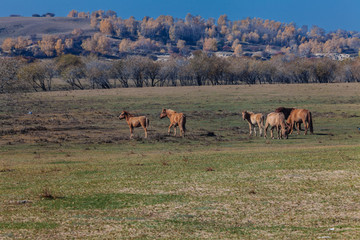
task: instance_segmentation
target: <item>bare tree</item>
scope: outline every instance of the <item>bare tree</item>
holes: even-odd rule
[[[126,59],[126,61],[127,65],[131,74],[131,76],[135,86],[138,87],[143,87],[145,71],[144,64],[146,60],[146,58],[139,56],[131,56]]]
[[[131,72],[130,71],[128,62],[123,60],[118,60],[114,62],[113,63],[110,70],[110,76],[115,79],[114,81],[114,85],[116,88],[116,81],[117,79],[120,83],[122,87],[127,88],[129,87],[129,80],[131,76]]]
[[[20,91],[26,87],[22,84],[22,82],[17,77],[17,72],[20,67],[25,64],[23,61],[17,59],[11,58],[0,58],[0,93],[8,93],[13,92]]]
[[[84,72],[85,66],[80,57],[74,55],[68,54],[67,55],[63,55],[58,58],[56,62],[56,66],[57,70],[64,81],[69,84],[72,88],[73,89],[77,88],[81,89],[85,89],[81,83],[80,79],[84,77],[85,73]]]
[[[109,80],[109,76],[110,64],[107,63],[103,61],[101,61],[97,59],[90,59],[92,60],[86,62],[86,69],[85,74],[91,85],[94,90],[95,86],[106,89],[112,88],[111,87]]]
[[[161,68],[161,66],[159,62],[156,62],[150,59],[147,59],[144,63],[144,76],[145,84],[148,86],[154,87],[155,86],[160,82],[159,76]]]
[[[23,80],[24,82],[30,86],[36,91],[40,90],[45,91],[51,90],[51,80],[53,76],[53,73],[50,65],[49,64],[45,64],[41,62],[35,62],[23,66],[19,71],[18,74],[18,78]]]

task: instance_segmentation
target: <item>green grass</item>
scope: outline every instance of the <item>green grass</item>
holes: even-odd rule
[[[29,94],[17,97],[17,101],[0,101],[0,120],[5,130],[21,130],[24,126],[34,129],[38,126],[47,127],[46,131],[6,134],[0,135],[0,238],[111,239],[314,239],[328,237],[334,239],[358,239],[360,235],[359,213],[360,209],[360,141],[359,122],[360,84],[330,84],[323,85],[226,86],[214,87],[123,89],[104,91],[79,91]],[[308,108],[313,112],[315,135],[291,135],[288,140],[266,139],[258,137],[248,137],[248,127],[239,114],[244,109],[267,113],[280,106]],[[170,107],[186,113],[188,133],[186,138],[166,136],[168,120],[158,118],[162,107]],[[143,139],[143,130],[135,129],[135,140],[128,141],[129,132],[125,122],[120,121],[115,117],[124,108],[150,117],[149,139]],[[23,116],[30,109],[34,112],[34,116]],[[208,132],[213,132],[216,136],[207,136]]]

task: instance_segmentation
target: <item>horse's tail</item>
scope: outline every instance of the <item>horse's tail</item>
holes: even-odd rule
[[[265,126],[265,117],[263,114],[261,117],[261,123],[263,129]]]
[[[146,128],[150,127],[149,126],[149,118],[146,118]]]
[[[312,115],[310,111],[309,112],[308,116],[309,128],[310,128],[310,132],[313,133],[313,128]]]
[[[183,114],[180,120],[180,124],[184,134],[185,136],[186,129],[186,125],[185,127],[186,123],[186,116]]]

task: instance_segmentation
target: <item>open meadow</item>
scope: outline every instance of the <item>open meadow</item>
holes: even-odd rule
[[[167,87],[72,91],[0,95],[0,239],[288,239],[360,239],[360,120],[360,83],[333,84],[250,85],[189,87]],[[241,117],[241,110],[247,110],[268,114],[280,106],[310,109],[314,123],[314,135],[292,134],[287,140],[269,139],[248,136],[248,124]],[[187,134],[185,138],[167,136],[168,118],[158,119],[162,108],[170,108],[187,115]],[[119,120],[118,116],[123,109],[139,115],[146,115],[150,118],[149,138],[145,140],[143,128],[135,129],[133,140],[129,140],[129,130],[125,120]]]

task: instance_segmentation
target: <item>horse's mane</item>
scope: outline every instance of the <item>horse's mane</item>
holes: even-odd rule
[[[177,112],[171,109],[166,109],[166,112],[172,113],[176,113]]]
[[[250,111],[245,111],[247,110],[243,111],[245,115],[253,115],[254,113]]]
[[[134,115],[127,111],[123,111],[124,113],[130,117],[134,117]]]

